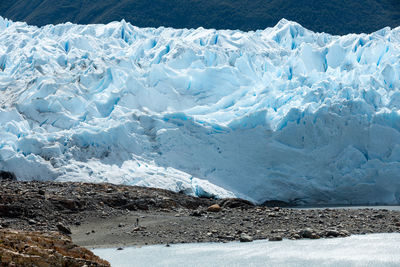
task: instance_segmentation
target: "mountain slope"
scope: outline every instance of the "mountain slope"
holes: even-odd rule
[[[333,34],[360,33],[369,33],[387,26],[394,27],[400,26],[400,0],[369,0],[365,1],[357,0],[290,0],[286,1],[278,0],[227,0],[223,1],[209,0],[157,0],[149,2],[144,0],[102,0],[93,2],[88,0],[79,1],[63,0],[54,1],[50,0],[2,0],[0,4],[0,15],[13,20],[24,21],[34,25],[40,25],[63,23],[68,21],[81,24],[96,23],[106,23],[124,19],[136,26],[143,27],[151,27],[168,26],[176,28],[193,28],[202,27],[206,28],[252,30],[262,29],[273,26],[282,18],[296,21],[311,30],[319,32],[327,32]]]

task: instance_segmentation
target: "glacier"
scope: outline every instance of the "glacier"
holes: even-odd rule
[[[0,17],[0,170],[13,171],[20,180],[47,180],[100,182],[157,187],[197,196],[216,197],[240,197],[259,203],[272,200],[285,201],[294,204],[400,204],[400,27],[394,29],[386,28],[370,34],[353,34],[337,36],[309,31],[297,23],[282,19],[275,27],[249,32],[234,30],[151,28],[138,28],[124,21],[100,25],[78,25],[72,24],[48,25],[40,28]]]

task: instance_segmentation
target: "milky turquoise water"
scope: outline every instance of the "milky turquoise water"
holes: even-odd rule
[[[241,243],[237,242],[225,243],[180,244],[167,247],[163,245],[124,248],[123,250],[109,249],[93,249],[94,253],[107,260],[114,266],[120,267],[129,266],[242,266],[333,266],[337,267],[344,266],[400,266],[400,233],[382,234],[358,235],[344,238],[309,240],[284,240],[280,242],[258,241],[250,243]]]

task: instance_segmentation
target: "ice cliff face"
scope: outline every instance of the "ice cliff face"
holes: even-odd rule
[[[386,28],[371,34],[336,36],[308,31],[296,23],[283,20],[274,27],[255,32],[221,31],[201,29],[137,28],[123,21],[102,25],[83,25],[65,24],[38,28],[0,18],[0,169],[14,172],[21,179],[102,181],[107,182],[160,187],[194,195],[237,196],[256,201],[279,200],[313,204],[369,204],[375,203],[400,204],[400,28],[392,29]]]

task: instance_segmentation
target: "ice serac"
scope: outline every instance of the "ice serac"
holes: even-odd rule
[[[312,32],[293,22],[282,20],[275,27],[253,32],[202,29],[138,28],[124,21],[101,25],[75,25],[70,23],[39,28],[0,18],[0,169],[13,172],[21,179],[91,181],[160,187],[193,195],[223,197],[236,195],[261,203],[268,200],[279,200],[306,204],[400,204],[400,28],[386,28],[371,34],[337,36]]]

